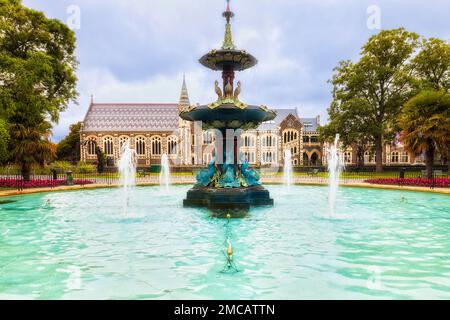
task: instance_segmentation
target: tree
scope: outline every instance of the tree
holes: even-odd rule
[[[418,94],[406,103],[399,117],[399,127],[402,129],[401,138],[407,149],[416,152],[425,152],[427,172],[428,179],[432,177],[432,168],[436,152],[439,152],[443,158],[449,159],[450,149],[450,57],[450,44],[440,39],[431,38],[422,40],[420,51],[412,61],[412,66],[414,69],[415,83],[419,90]]]
[[[30,181],[31,166],[36,163],[42,165],[54,158],[55,152],[54,144],[49,141],[49,137],[51,133],[51,125],[47,122],[43,122],[35,127],[27,127],[21,124],[17,124],[11,125],[10,132],[10,137],[11,151],[14,157],[14,160],[21,165],[22,175],[25,181]]]
[[[72,162],[73,164],[77,163],[80,159],[80,133],[82,122],[78,122],[70,126],[70,130],[68,135],[62,140],[58,143],[57,150],[57,160],[64,160]]]
[[[373,142],[373,140],[365,126],[368,121],[367,109],[363,100],[359,99],[341,99],[333,100],[328,110],[330,122],[326,125],[322,126],[318,129],[322,141],[327,141],[332,142],[335,138],[336,134],[340,134],[340,141],[344,148],[351,147],[356,149],[357,163],[359,168],[364,165],[364,153]],[[342,61],[339,67],[335,69],[336,73],[334,80],[341,81],[337,79],[337,74],[346,77],[352,72],[353,64],[349,61]]]
[[[355,63],[343,60],[335,70],[331,82],[333,86],[333,100],[329,109],[330,119],[330,126],[343,136],[351,135],[344,130],[352,130],[351,140],[362,138],[375,145],[376,163],[376,168],[378,172],[382,171],[382,153],[384,140],[393,140],[396,128],[396,120],[401,107],[411,96],[413,89],[411,84],[412,72],[408,62],[417,45],[419,35],[408,32],[402,28],[390,30],[385,30],[371,37],[362,49],[360,60]],[[351,127],[342,127],[340,122],[343,118]]]
[[[3,163],[7,161],[9,157],[8,148],[9,138],[9,134],[7,124],[3,119],[0,119],[0,163]]]
[[[61,22],[55,19],[47,19],[43,13],[24,7],[20,0],[0,0],[0,81],[1,85],[0,94],[0,115],[9,123],[11,139],[10,149],[13,153],[12,157],[18,161],[20,166],[26,170],[29,166],[29,159],[33,159],[37,162],[43,162],[34,155],[22,153],[41,145],[48,137],[48,129],[42,130],[43,124],[48,125],[48,120],[57,122],[61,111],[66,109],[70,101],[74,101],[77,95],[75,70],[77,63],[74,53],[75,49],[75,37],[74,32]],[[25,137],[31,148],[24,148],[24,144],[16,138],[21,135]]]
[[[444,40],[433,38],[424,39],[421,44],[421,50],[412,61],[412,67],[414,71],[414,75],[417,81],[419,88],[424,89],[443,90],[446,92],[450,92],[450,44]]]
[[[450,94],[444,91],[428,90],[424,90],[417,95],[405,104],[399,117],[399,126],[403,129],[401,133],[401,139],[406,148],[414,152],[425,152],[426,160],[427,177],[431,180],[433,173],[433,167],[435,152],[439,151],[443,154],[448,154],[450,143]]]

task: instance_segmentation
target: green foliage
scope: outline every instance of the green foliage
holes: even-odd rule
[[[399,116],[398,121],[399,126],[402,130],[401,135],[401,140],[408,149],[414,152],[425,152],[427,159],[427,167],[429,179],[431,178],[435,149],[444,155],[448,155],[450,147],[450,94],[444,91],[430,90],[423,90],[405,104]]]
[[[78,121],[78,123],[71,125],[69,134],[62,140],[58,143],[57,150],[57,160],[62,160],[71,161],[69,162],[75,163],[80,160],[80,132],[82,123]]]
[[[0,163],[4,163],[8,160],[9,156],[8,150],[9,136],[8,127],[6,121],[2,119],[0,119]]]
[[[342,61],[335,70],[331,83],[333,87],[333,100],[328,110],[330,121],[328,125],[321,128],[322,139],[329,139],[337,133],[341,135],[342,140],[345,145],[357,143],[359,148],[363,149],[365,145],[373,143],[376,149],[376,157],[377,171],[382,171],[382,145],[384,140],[391,140],[395,134],[396,128],[395,120],[402,106],[412,94],[412,71],[408,62],[418,43],[419,35],[401,29],[385,30],[371,37],[362,49],[360,58],[358,62]]]
[[[433,38],[428,39],[424,39],[421,44],[421,50],[412,61],[412,65],[417,82],[417,83],[421,89],[443,90],[449,93],[450,87],[450,44],[444,40]]]
[[[79,161],[75,169],[75,173],[95,173],[96,171],[96,166],[94,165]]]
[[[75,33],[61,22],[55,19],[47,19],[43,13],[24,7],[20,0],[0,0],[0,72],[2,85],[0,89],[0,116],[9,123],[10,131],[10,149],[13,159],[18,162],[25,171],[23,176],[28,175],[32,162],[42,164],[54,154],[54,148],[48,141],[50,130],[48,119],[54,122],[58,121],[60,112],[66,109],[70,101],[77,97],[75,71],[77,63],[75,56]]]
[[[54,145],[50,142],[48,138],[50,134],[50,125],[47,121],[33,127],[26,127],[21,124],[16,124],[10,125],[10,149],[16,163],[20,164],[25,179],[29,179],[30,170],[32,165],[36,163],[42,165],[54,158],[56,151]]]
[[[51,163],[49,167],[51,170],[55,170],[60,173],[64,173],[64,172],[72,170],[72,165],[70,162],[66,161],[55,161]]]

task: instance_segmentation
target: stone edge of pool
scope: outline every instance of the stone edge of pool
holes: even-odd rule
[[[0,197],[4,197],[18,195],[55,192],[84,190],[108,188],[116,188],[121,186],[117,184],[90,184],[88,185],[61,186],[52,188],[47,187],[43,188],[24,189],[23,191],[15,190],[4,190],[0,191]],[[402,186],[392,185],[381,185],[365,183],[347,183],[345,184],[341,184],[340,187],[354,187],[358,188],[396,190],[420,192],[443,194],[450,194],[450,188],[439,188],[431,189],[427,187]],[[327,186],[327,183],[315,182],[299,182],[294,185],[319,186]],[[158,183],[150,182],[148,183],[138,183],[137,186],[158,186]],[[173,185],[191,185],[193,183],[181,182],[179,183],[173,183]],[[283,183],[271,182],[266,183],[266,185],[279,185]]]

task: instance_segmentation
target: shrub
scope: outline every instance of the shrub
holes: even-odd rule
[[[50,164],[49,168],[52,169],[53,169],[60,173],[63,173],[72,169],[72,166],[70,162],[66,161],[54,161],[54,162]]]
[[[78,162],[76,167],[75,168],[75,173],[94,173],[96,170],[96,166],[83,162],[79,161],[81,162]]]

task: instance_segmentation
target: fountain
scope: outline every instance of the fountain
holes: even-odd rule
[[[339,142],[339,134],[337,134],[335,138],[334,144],[327,150],[327,158],[329,177],[328,208],[328,213],[331,217],[335,215],[335,205],[339,184],[339,180],[343,167],[343,163],[340,155],[339,154],[338,146]]]
[[[170,177],[170,173],[169,160],[167,154],[163,154],[161,158],[161,169],[159,177],[160,186],[161,190],[167,192],[169,191]]]
[[[213,50],[202,57],[199,61],[202,65],[213,70],[222,70],[223,85],[219,87],[219,82],[215,80],[215,91],[218,97],[216,101],[206,105],[197,105],[187,106],[179,112],[181,118],[188,121],[198,121],[202,123],[203,130],[214,129],[216,133],[216,157],[209,163],[207,168],[198,172],[196,185],[187,193],[187,197],[184,201],[185,206],[207,207],[213,209],[247,209],[251,206],[274,205],[269,193],[261,184],[258,172],[249,168],[248,161],[238,161],[239,147],[238,138],[234,135],[237,130],[243,131],[256,128],[263,122],[273,120],[277,113],[263,105],[259,106],[249,105],[240,101],[241,85],[240,80],[234,87],[235,72],[251,68],[257,64],[257,59],[244,50],[238,50],[233,43],[230,20],[235,14],[230,9],[229,2],[223,15],[226,20],[225,35],[222,48]]]
[[[129,199],[131,192],[135,185],[136,173],[136,155],[134,150],[130,148],[130,141],[128,140],[121,146],[121,153],[118,165],[118,168],[120,176],[120,181],[122,186],[123,194],[123,212],[126,213],[129,206]]]
[[[291,151],[290,149],[286,149],[284,153],[284,169],[283,178],[284,184],[288,191],[290,191],[293,179],[292,166],[292,156]]]

